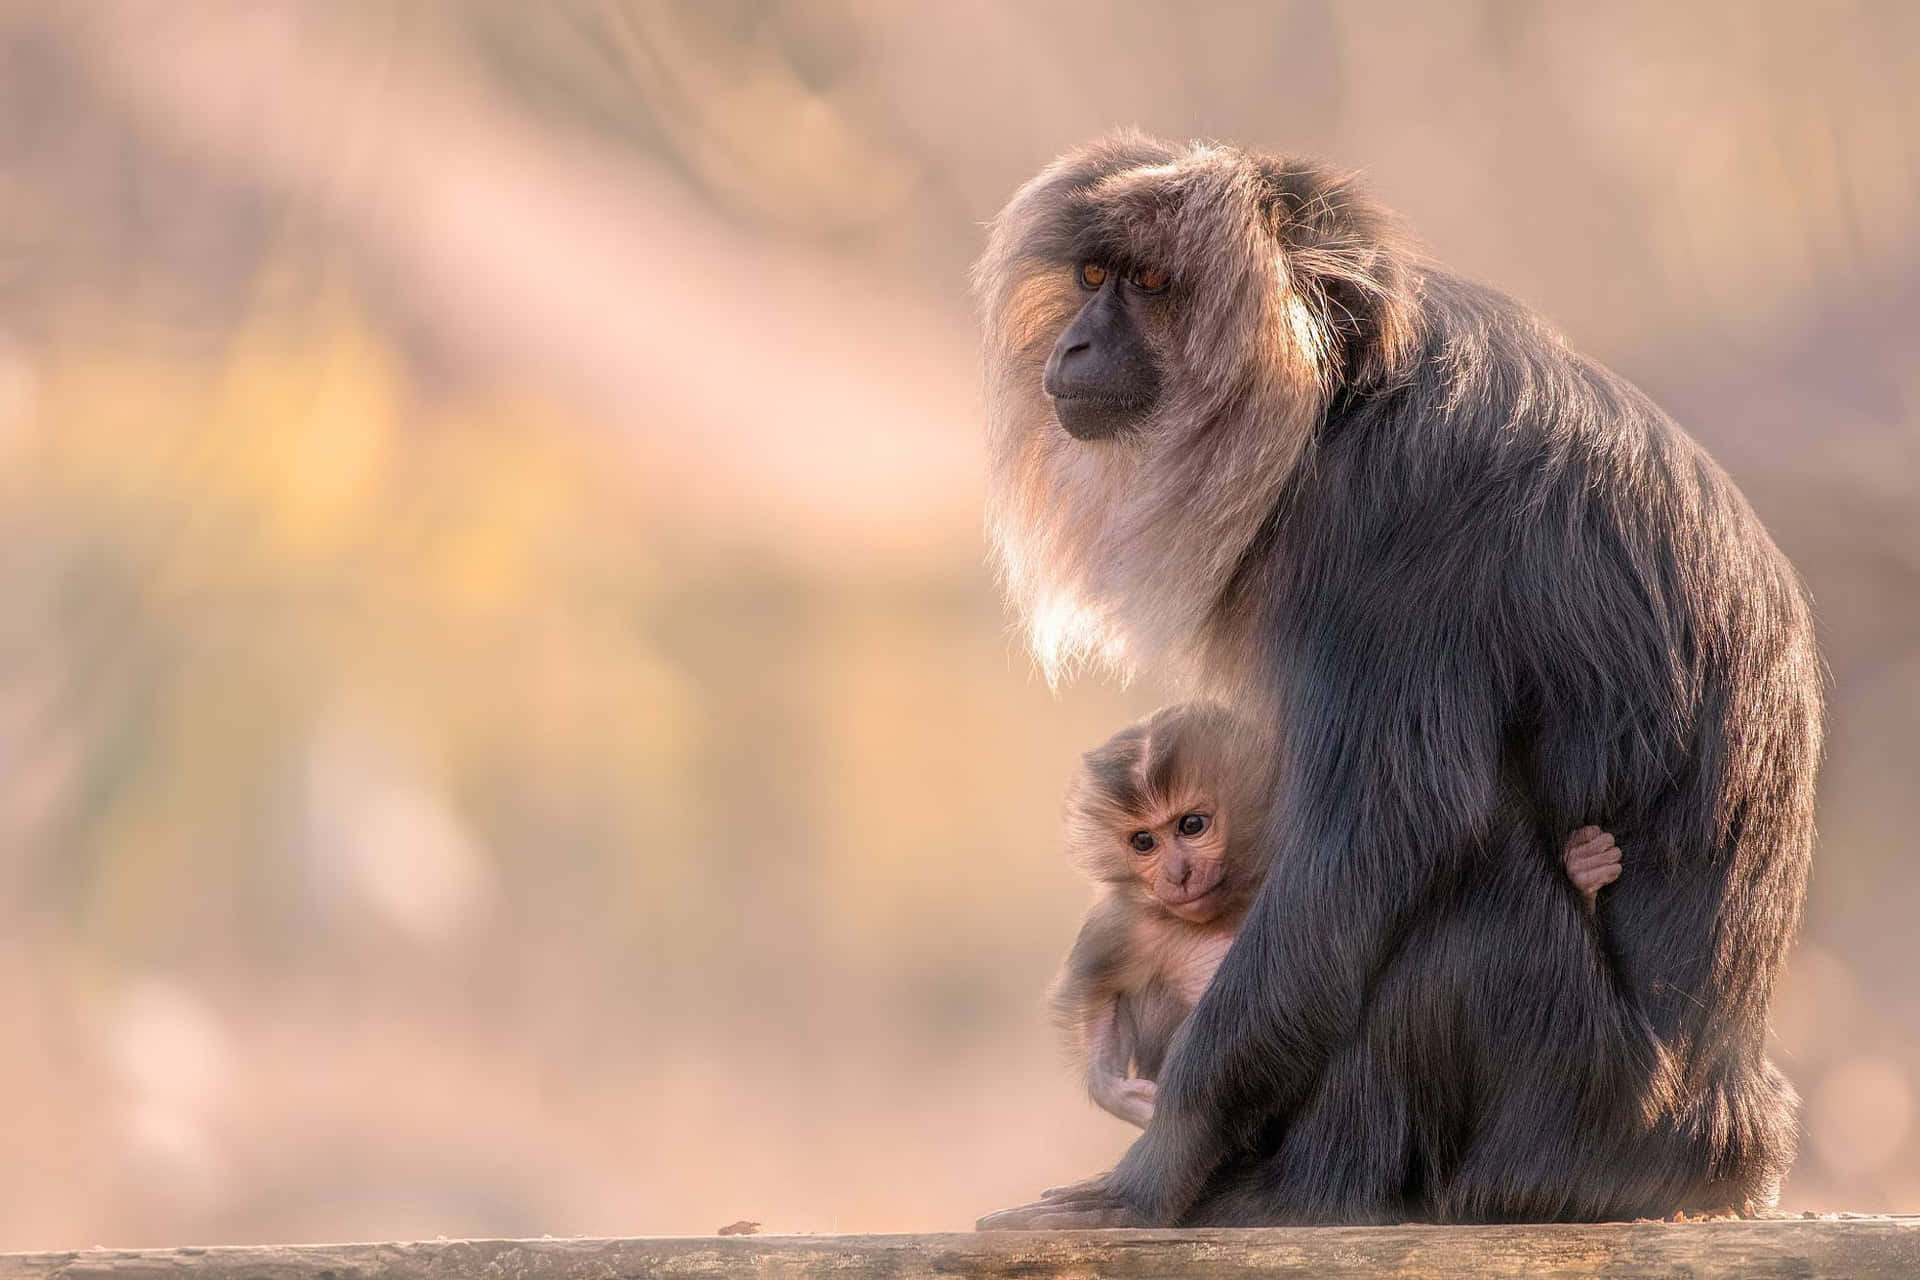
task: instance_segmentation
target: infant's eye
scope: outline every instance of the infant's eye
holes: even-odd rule
[[[1144,268],[1134,271],[1129,278],[1131,283],[1143,292],[1156,293],[1163,291],[1168,285],[1170,279],[1164,270],[1153,268]]]
[[[1095,263],[1088,262],[1081,265],[1078,274],[1081,285],[1090,290],[1098,289],[1104,282],[1108,274],[1106,268]]]
[[[1129,844],[1136,852],[1144,854],[1152,851],[1156,845],[1155,837],[1148,831],[1142,830],[1134,833],[1130,838]]]
[[[1183,837],[1194,837],[1204,832],[1210,823],[1206,815],[1195,813],[1190,813],[1180,818],[1177,829]]]

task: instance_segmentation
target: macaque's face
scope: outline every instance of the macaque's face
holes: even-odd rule
[[[1175,296],[1168,272],[1152,266],[1128,266],[1106,252],[1072,264],[1073,304],[1078,307],[1053,343],[1043,374],[1042,387],[1062,428],[1079,441],[1094,441],[1130,435],[1150,421],[1160,398],[1164,363],[1159,340],[1174,328]]]
[[[1209,796],[1193,795],[1181,802],[1143,815],[1140,822],[1119,833],[1135,875],[1154,898],[1180,919],[1193,923],[1206,923],[1218,917],[1228,904],[1227,814]]]

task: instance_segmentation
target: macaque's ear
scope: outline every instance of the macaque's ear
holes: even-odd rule
[[[1292,286],[1327,335],[1340,386],[1357,391],[1374,390],[1403,376],[1418,349],[1419,294],[1413,278],[1410,248],[1391,215],[1360,192],[1352,175],[1334,176],[1277,161],[1266,167],[1271,209]]]

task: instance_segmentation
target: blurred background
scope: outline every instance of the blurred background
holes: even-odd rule
[[[1446,262],[1511,289],[1674,411],[1726,464],[1813,587],[1835,683],[1817,868],[1805,933],[1777,1008],[1777,1053],[1805,1097],[1805,1140],[1784,1200],[1791,1209],[1920,1210],[1915,822],[1920,726],[1920,8],[1909,4],[1123,3],[113,3],[0,5],[0,1007],[6,1018],[0,1248],[475,1235],[702,1233],[740,1217],[789,1231],[943,1229],[1111,1162],[1131,1132],[1086,1103],[1045,1023],[1040,996],[1089,896],[1056,848],[1058,801],[1076,753],[1157,701],[1153,688],[1045,690],[1012,634],[983,562],[980,370],[964,275],[998,204],[1056,152],[1116,124],[1323,155],[1362,169]]]

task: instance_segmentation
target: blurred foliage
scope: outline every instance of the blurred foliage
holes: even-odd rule
[[[720,206],[764,230],[822,237],[860,237],[896,223],[925,175],[919,172],[908,139],[890,128],[871,91],[858,15],[852,6],[834,3],[567,3],[531,23],[522,6],[494,3],[467,12],[473,41],[501,82],[536,107],[628,143],[670,163],[678,175]]]
[[[1778,1051],[1809,1100],[1792,1206],[1913,1209],[1920,1198],[1920,1011],[1907,918],[1920,877],[1904,854],[1920,696],[1920,264],[1906,232],[1920,208],[1920,26],[1910,5],[1213,4],[556,3],[282,3],[5,8],[0,13],[0,875],[0,993],[21,1031],[0,1069],[22,1158],[0,1169],[0,1247],[482,1234],[701,1230],[744,1216],[795,1229],[941,1228],[1112,1159],[1129,1136],[1080,1100],[1041,1017],[1040,994],[1086,896],[1055,850],[1057,802],[1076,753],[1154,703],[1154,689],[1044,691],[1019,651],[981,564],[977,374],[963,273],[998,202],[1058,149],[1119,122],[1355,161],[1448,260],[1514,288],[1675,410],[1733,471],[1814,588],[1836,683],[1810,928],[1777,1006]]]

